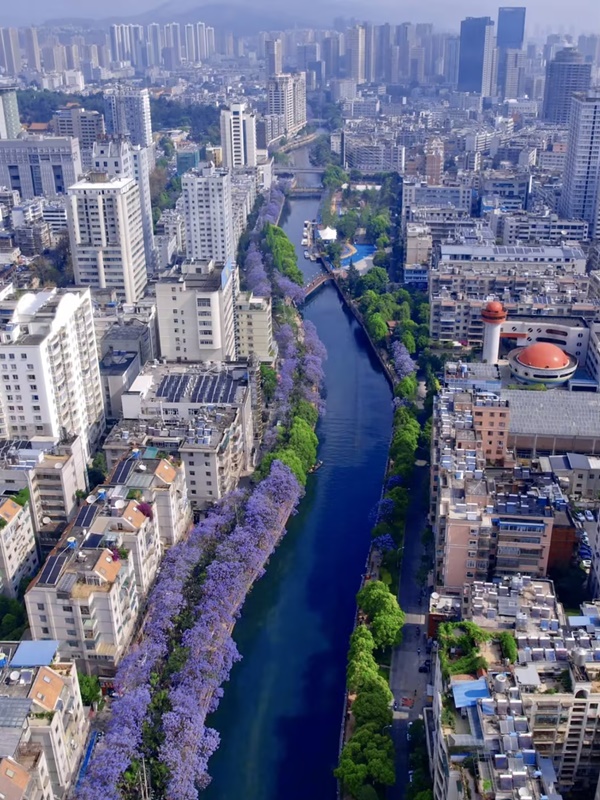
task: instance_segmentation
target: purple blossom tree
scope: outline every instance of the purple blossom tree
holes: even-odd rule
[[[400,380],[415,372],[417,365],[412,359],[405,346],[399,341],[394,341],[391,346],[391,352],[394,365],[397,375]]]

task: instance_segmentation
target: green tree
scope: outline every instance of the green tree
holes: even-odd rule
[[[368,271],[361,279],[361,294],[367,291],[372,290],[379,294],[383,293],[386,289],[389,281],[388,275],[385,269],[376,266]]]
[[[260,370],[261,378],[261,382],[264,399],[268,403],[272,401],[277,387],[277,375],[275,370],[271,367],[265,364],[261,364]]]
[[[378,732],[375,725],[365,725],[359,728],[346,744],[341,753],[339,765],[334,774],[342,783],[346,791],[356,798],[362,787],[369,781],[386,786],[392,786],[395,782],[394,747],[391,738]]]
[[[352,713],[358,726],[371,723],[381,730],[392,721],[392,712],[390,705],[392,694],[384,679],[366,684],[359,693],[352,705]]]
[[[315,464],[318,444],[318,439],[311,426],[303,419],[299,417],[295,417],[290,430],[289,439],[289,445],[299,458],[306,472]]]
[[[314,405],[303,399],[299,399],[294,406],[294,416],[305,420],[313,429],[318,420],[318,412]]]
[[[382,343],[386,338],[388,334],[388,330],[385,319],[383,317],[380,313],[368,314],[365,320],[367,330],[376,343]]]
[[[359,224],[359,219],[358,214],[354,211],[349,211],[336,221],[335,227],[340,237],[345,240],[351,240],[355,234]]]
[[[361,787],[356,795],[356,800],[379,800],[379,796],[377,792],[373,786],[369,785],[366,785]]]
[[[323,185],[327,188],[335,190],[339,189],[344,183],[348,183],[349,177],[345,171],[341,167],[334,165],[328,165],[326,168],[323,178]]]
[[[95,676],[90,676],[78,671],[78,680],[83,704],[86,706],[91,706],[102,698],[102,694],[100,684],[98,678]]]
[[[331,262],[335,268],[339,268],[341,263],[342,246],[339,241],[332,241],[327,244],[326,249],[326,254],[328,258]]]
[[[369,242],[375,243],[379,237],[385,234],[387,235],[390,225],[389,213],[386,211],[381,213],[371,216],[366,227],[366,236]]]
[[[401,639],[401,633],[404,622],[405,616],[398,604],[396,597],[392,595],[386,584],[381,581],[372,581],[364,585],[357,595],[357,604],[369,617],[371,631],[376,647],[381,648],[398,644]]]
[[[415,339],[413,335],[410,331],[404,331],[401,337],[402,344],[403,344],[411,355],[416,352],[416,344]]]

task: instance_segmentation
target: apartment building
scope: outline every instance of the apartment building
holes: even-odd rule
[[[306,82],[305,73],[290,74],[282,73],[270,77],[267,84],[268,100],[268,115],[274,115],[282,118],[284,134],[289,136],[299,132],[306,124]]]
[[[248,109],[245,103],[234,103],[227,109],[222,109],[220,118],[221,144],[223,155],[223,167],[230,169],[248,166],[253,167],[257,166],[256,125],[256,114]]]
[[[197,261],[213,261],[221,266],[236,256],[237,242],[234,236],[231,177],[228,170],[217,169],[212,163],[182,175],[182,186],[186,233],[186,252],[189,259]]]
[[[462,241],[444,243],[435,250],[429,277],[429,298],[431,307],[430,330],[433,339],[465,342],[476,346],[482,343],[481,308],[493,296],[502,301],[509,314],[540,315],[549,314],[564,316],[584,313],[594,319],[598,311],[593,303],[588,303],[589,280],[585,273],[585,256],[581,248],[565,246],[507,247],[476,241],[469,237],[463,237]]]
[[[55,134],[62,137],[73,137],[78,139],[81,155],[82,167],[84,171],[91,169],[93,161],[92,155],[94,143],[105,134],[104,116],[97,111],[88,111],[78,105],[69,105],[57,110],[52,118],[52,127]]]
[[[405,266],[418,264],[430,266],[433,246],[431,232],[428,226],[409,222],[406,226],[405,243]]]
[[[105,492],[111,495],[137,498],[139,504],[150,504],[153,512],[153,520],[163,549],[176,544],[186,535],[191,523],[191,508],[188,501],[185,466],[175,459],[159,458],[157,448],[148,447],[141,454],[132,452],[133,448],[115,466],[99,493]],[[137,571],[148,570],[150,565],[145,562],[141,546],[136,544],[137,553],[134,563]],[[138,580],[138,589],[141,594],[145,593],[144,587],[155,576],[151,569],[150,574],[144,581]],[[129,540],[125,536],[124,547],[130,547]]]
[[[138,186],[147,271],[151,271],[155,258],[155,248],[150,186],[150,173],[153,167],[154,159],[153,151],[149,148],[133,144],[129,140],[119,137],[103,137],[100,141],[96,141],[92,150],[92,169],[97,172],[104,173],[113,178],[133,178]]]
[[[129,138],[133,145],[138,145],[143,148],[153,147],[150,101],[148,89],[134,87],[130,85],[121,84],[116,87],[107,89],[104,94],[106,125],[107,132],[112,135]]]
[[[139,608],[139,599],[133,555],[122,549],[123,531],[134,536],[139,521],[126,501],[118,509],[114,500],[108,514],[99,513],[96,507],[86,505],[68,528],[25,594],[25,601],[32,638],[36,640],[54,639],[60,642],[62,651],[82,669],[91,674],[113,675],[130,642]]]
[[[100,362],[100,373],[103,386],[104,399],[106,418],[113,420],[118,419],[122,413],[121,397],[124,391],[127,391],[141,370],[139,355],[138,351],[109,350]]]
[[[36,544],[34,523],[31,507],[25,495],[17,496],[18,503],[9,495],[4,494],[0,496],[0,593],[11,598],[16,598],[19,592],[21,582],[35,573],[39,565],[39,561]]]
[[[74,786],[87,738],[89,723],[83,708],[75,663],[61,659],[57,653],[58,645],[56,641],[35,642],[27,641],[15,647],[14,643],[2,643],[3,662],[0,672],[3,693],[0,699],[0,722],[4,735],[4,753],[0,765],[0,791],[8,798],[21,798],[29,800],[53,800],[58,797],[65,797]]]
[[[461,183],[436,186],[428,185],[426,181],[421,181],[405,178],[403,184],[402,207],[402,219],[406,221],[416,208],[439,208],[443,209],[454,208],[470,216],[473,199],[473,190],[470,185]]]
[[[84,444],[81,437],[73,436],[61,441],[51,437],[38,436],[30,439],[5,440],[0,443],[0,492],[13,494],[26,490],[29,494],[34,528],[44,550],[44,529],[46,525],[69,521],[74,515],[78,507],[78,495],[86,491],[86,461]]]
[[[50,198],[66,194],[68,188],[78,180],[82,172],[81,154],[78,139],[71,137],[47,137],[31,135],[25,138],[0,140],[0,185],[18,191],[23,199],[41,196]]]
[[[0,302],[0,376],[1,434],[3,438],[28,438],[42,435],[60,439],[73,435],[81,436],[87,457],[104,431],[105,422],[90,291],[85,289],[54,289],[28,293],[18,298],[10,297]]]
[[[208,368],[201,364],[185,366],[169,365],[152,365],[141,374],[122,398],[124,419],[111,433],[103,446],[110,466],[129,450],[133,442],[150,446],[179,457],[184,464],[189,500],[194,508],[200,508],[219,499],[234,488],[242,475],[252,470],[254,462],[254,410],[252,406],[253,386],[258,378],[244,362],[223,368]]]
[[[147,269],[139,187],[133,177],[112,178],[105,172],[91,172],[85,179],[69,187],[69,231],[75,280],[79,284],[101,289],[114,289],[120,301],[134,303],[142,298],[147,282]]]
[[[222,267],[216,267],[213,261],[187,261],[163,272],[155,286],[158,324],[161,356],[171,362],[226,361],[236,361],[236,329],[235,318],[237,297],[239,289],[237,267],[230,261]],[[247,335],[243,343],[248,344]]]
[[[241,359],[249,359],[254,356],[263,363],[274,364],[277,352],[277,345],[273,337],[272,316],[272,305],[271,298],[256,297],[250,292],[242,292],[237,294],[235,302],[236,311],[235,316],[237,336],[237,356]]]
[[[555,245],[560,245],[565,242],[582,242],[589,239],[589,225],[585,220],[575,219],[562,219],[558,214],[547,211],[536,213],[527,212],[505,213],[499,209],[495,209],[487,216],[490,226],[500,244],[509,246],[534,244]]]
[[[518,467],[509,448],[512,409],[511,398],[519,392],[510,391],[510,399],[488,391],[465,390],[455,386],[441,391],[435,401],[431,472],[433,526],[436,543],[435,580],[445,591],[460,592],[463,585],[470,582],[525,573],[538,577],[546,576],[555,526],[563,528],[568,521],[565,514],[568,503],[563,491],[552,475],[535,473],[529,468]]]

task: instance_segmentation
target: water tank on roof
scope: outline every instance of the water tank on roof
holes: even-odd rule
[[[503,673],[498,673],[494,678],[494,687],[495,691],[500,692],[505,692],[507,685],[507,676]]]
[[[575,665],[579,667],[584,667],[586,663],[587,657],[587,651],[583,648],[576,648],[573,653],[573,660]]]

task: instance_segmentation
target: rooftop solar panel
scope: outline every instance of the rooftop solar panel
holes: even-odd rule
[[[124,483],[134,467],[135,459],[128,459],[117,466],[114,476],[114,483]]]
[[[75,527],[89,527],[93,521],[97,510],[95,506],[91,505],[92,506],[86,506],[80,510],[80,511],[75,522]]]
[[[82,546],[87,549],[94,549],[98,548],[103,538],[103,534],[97,533],[93,533],[88,535],[84,542]]]
[[[56,585],[60,576],[60,572],[67,561],[67,556],[54,556],[50,556],[45,564],[38,583],[52,586]]]

